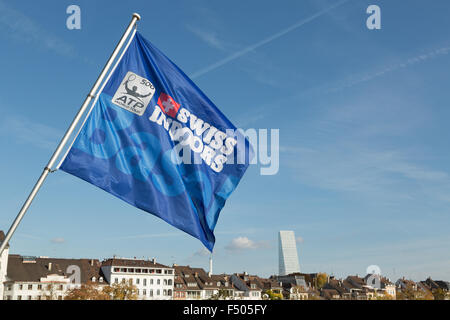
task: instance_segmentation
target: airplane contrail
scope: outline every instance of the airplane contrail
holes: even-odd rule
[[[199,77],[224,65],[229,62],[234,60],[262,46],[275,40],[296,29],[314,20],[328,12],[342,5],[351,0],[342,0],[331,6],[320,11],[309,17],[298,22],[291,26],[260,41],[241,50],[234,53],[229,56],[198,71],[190,75],[190,78],[194,79]]]

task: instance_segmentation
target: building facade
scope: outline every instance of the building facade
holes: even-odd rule
[[[155,259],[149,260],[115,258],[105,260],[101,264],[101,270],[107,282],[112,285],[115,283],[128,282],[136,286],[138,293],[138,299],[143,300],[172,300],[173,298],[175,273],[173,268],[157,263]]]
[[[8,245],[0,256],[0,300],[2,300],[4,295],[4,283],[6,280],[8,262],[9,250],[9,245]],[[0,229],[0,243],[2,243],[3,242],[5,238],[5,234]]]
[[[100,261],[91,259],[66,259],[13,255],[9,255],[7,263],[7,273],[3,283],[4,287],[2,298],[6,300],[63,300],[68,290],[79,287],[83,284],[90,282],[95,282],[100,286],[105,285],[103,277],[100,273]]]
[[[300,268],[299,263],[297,251],[296,242],[294,231],[279,231],[279,275],[285,275],[300,272]]]

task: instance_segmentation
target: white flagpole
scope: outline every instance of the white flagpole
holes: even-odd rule
[[[88,107],[91,101],[95,96],[98,89],[111,67],[113,63],[136,24],[141,18],[139,14],[134,13],[130,23],[122,36],[93,86],[71,124],[64,135],[56,149],[28,197],[7,233],[4,240],[0,246],[0,257],[7,244],[27,211],[40,188],[50,172],[52,172],[52,168],[66,145],[70,137],[74,131]]]

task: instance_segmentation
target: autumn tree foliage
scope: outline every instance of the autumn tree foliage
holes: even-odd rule
[[[129,282],[123,282],[121,283],[115,283],[110,286],[98,286],[97,284],[93,283],[82,284],[80,288],[75,288],[68,291],[66,295],[65,300],[137,300],[137,288]]]

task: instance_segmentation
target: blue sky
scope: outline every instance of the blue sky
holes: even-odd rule
[[[306,0],[273,2],[265,1],[127,1],[111,5],[111,1],[0,1],[0,64],[1,68],[0,93],[0,175],[1,179],[0,230],[8,228],[100,71],[134,12],[142,14],[138,29],[189,75],[233,123],[244,128],[280,128],[280,170],[276,176],[260,176],[258,166],[251,167],[221,213],[216,229],[214,272],[249,272],[266,276],[277,273],[277,230],[294,230],[298,238],[298,248],[302,272],[330,272],[340,277],[349,274],[364,274],[369,265],[378,264],[383,274],[395,279],[403,275],[416,280],[428,277],[449,279],[450,169],[449,127],[450,39],[448,35],[450,3],[444,0],[434,0],[432,6],[425,1]],[[56,172],[49,177],[11,242],[12,252],[27,255],[106,258],[114,255],[133,257],[156,257],[162,263],[188,264],[208,268],[208,257],[200,242],[147,213],[138,210],[97,188],[63,172]],[[82,17],[82,30],[66,29],[66,7],[71,4],[80,5]],[[371,4],[379,4],[382,16],[382,30],[366,29],[366,8]]]

